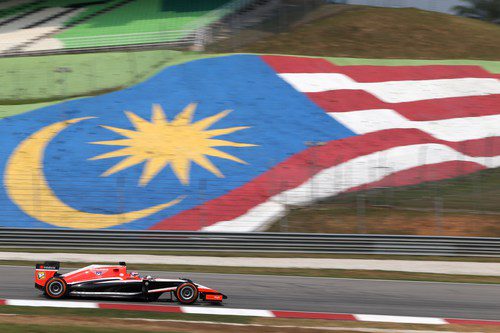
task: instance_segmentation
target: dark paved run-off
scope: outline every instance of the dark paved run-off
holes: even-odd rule
[[[154,276],[167,278],[188,277],[199,283],[219,290],[230,296],[224,306],[235,308],[267,309],[347,313],[416,316],[449,317],[487,319],[500,319],[500,285],[463,284],[365,280],[250,275],[164,272],[140,272]],[[0,298],[33,299],[43,299],[39,291],[35,290],[33,284],[33,268],[27,267],[0,266]],[[165,300],[162,304],[171,304]]]

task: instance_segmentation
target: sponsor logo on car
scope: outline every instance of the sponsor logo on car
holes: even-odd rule
[[[101,276],[109,270],[107,269],[100,269],[98,270],[94,270],[93,273],[98,276]]]
[[[37,275],[38,279],[43,280],[41,279],[45,279],[46,275],[45,276],[45,272],[38,272]]]
[[[206,296],[206,300],[211,301],[222,301],[223,297],[222,295],[215,295],[207,294]]]

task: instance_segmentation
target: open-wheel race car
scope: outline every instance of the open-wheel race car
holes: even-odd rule
[[[46,262],[42,264],[37,264],[34,277],[36,288],[43,291],[44,296],[53,299],[59,299],[70,296],[91,297],[110,297],[133,298],[148,301],[156,301],[163,293],[169,293],[177,299],[182,304],[194,304],[198,299],[213,303],[220,303],[228,297],[216,290],[200,285],[186,278],[172,279],[157,278],[149,276],[141,276],[135,272],[128,273],[125,262],[121,262],[117,265],[91,265],[63,274],[59,274],[60,262]]]

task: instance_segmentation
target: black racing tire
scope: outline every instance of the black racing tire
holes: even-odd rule
[[[66,282],[62,279],[57,277],[54,277],[48,280],[45,286],[44,290],[46,297],[53,299],[60,299],[67,295],[67,286]]]
[[[180,303],[185,304],[193,304],[198,298],[199,293],[197,288],[194,284],[190,282],[186,282],[178,286],[175,292],[176,297]]]

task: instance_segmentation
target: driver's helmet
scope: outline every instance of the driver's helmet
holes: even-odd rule
[[[131,277],[135,278],[139,277],[139,273],[137,272],[131,272],[130,275]]]

